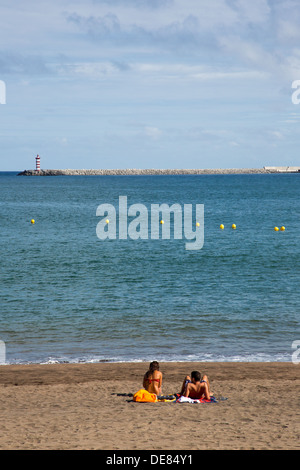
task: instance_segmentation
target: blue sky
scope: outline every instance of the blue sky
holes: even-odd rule
[[[92,0],[25,0],[0,0],[0,79],[6,84],[6,104],[0,104],[0,171],[34,169],[36,153],[41,155],[41,168],[196,168],[261,167],[265,165],[299,165],[300,106],[292,103],[292,82],[300,79],[300,5],[298,0]]]

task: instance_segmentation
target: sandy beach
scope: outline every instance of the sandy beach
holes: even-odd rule
[[[290,363],[160,363],[160,369],[163,374],[163,394],[178,393],[184,376],[197,369],[208,375],[211,385],[211,391],[219,401],[215,403],[196,404],[184,403],[135,403],[129,395],[142,388],[142,377],[149,363],[99,363],[94,364],[4,365],[0,367],[1,419],[0,449],[63,449],[137,450],[258,449],[281,449],[288,450],[300,448],[299,376],[300,366]]]

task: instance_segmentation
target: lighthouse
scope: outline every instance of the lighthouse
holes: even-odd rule
[[[36,171],[39,172],[40,170],[40,159],[39,155],[37,155],[36,160]]]

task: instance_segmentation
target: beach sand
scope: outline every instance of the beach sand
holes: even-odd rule
[[[100,363],[94,364],[5,365],[0,366],[0,418],[1,422],[0,449],[47,449],[158,450],[243,449],[300,449],[299,377],[300,365],[289,363],[160,363],[160,369],[163,374],[163,394],[179,393],[184,376],[197,369],[208,375],[211,385],[211,391],[217,399],[228,398],[217,403],[202,404],[176,403],[135,403],[127,394],[133,394],[141,388],[143,375],[148,368],[149,363]]]

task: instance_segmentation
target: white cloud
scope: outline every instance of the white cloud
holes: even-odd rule
[[[152,127],[146,126],[144,130],[146,136],[151,138],[152,139],[157,140],[162,135],[162,131],[156,127]]]
[[[85,78],[99,79],[103,79],[118,75],[121,71],[128,70],[129,67],[121,64],[109,62],[80,62],[78,63],[67,63],[59,65],[55,67],[58,74],[64,76],[74,77],[75,76]]]
[[[269,20],[270,12],[271,14],[271,9],[267,0],[251,0],[251,2],[243,0],[234,0],[229,3],[237,10],[241,22],[246,23],[263,24]]]
[[[273,131],[269,131],[269,134],[270,136],[280,140],[284,139],[284,136],[282,132],[281,131],[277,131],[275,130]]]

